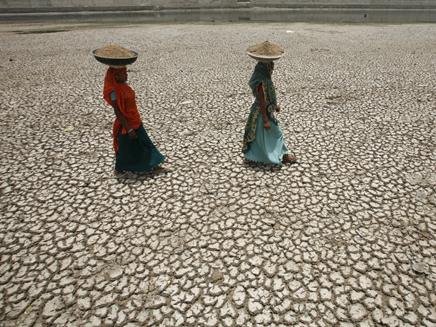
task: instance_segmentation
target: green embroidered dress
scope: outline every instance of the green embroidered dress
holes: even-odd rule
[[[256,66],[253,74],[250,80],[249,84],[253,94],[256,99],[251,108],[245,129],[242,151],[246,159],[257,162],[281,164],[283,156],[289,152],[284,144],[283,137],[283,133],[278,124],[275,114],[277,107],[275,88],[271,78],[274,67],[274,62],[265,63],[260,61]],[[271,127],[267,131],[263,126],[263,119],[261,114],[259,98],[259,87],[261,83],[265,99],[266,113]]]

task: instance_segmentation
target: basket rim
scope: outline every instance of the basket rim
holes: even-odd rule
[[[130,51],[134,53],[135,55],[136,56],[128,57],[122,57],[124,58],[116,57],[105,57],[97,55],[95,53],[99,48],[92,50],[91,53],[93,56],[104,59],[113,60],[126,60],[136,58],[139,56],[139,53],[133,50],[127,49]]]
[[[248,51],[247,50],[247,54],[251,57],[255,59],[275,60],[276,60],[280,58],[285,54],[283,53],[279,55],[269,56],[259,55],[252,53]]]

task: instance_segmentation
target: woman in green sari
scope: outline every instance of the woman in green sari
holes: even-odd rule
[[[259,61],[256,66],[249,83],[252,93],[255,98],[255,101],[252,106],[247,122],[244,135],[242,151],[244,154],[244,163],[250,163],[255,162],[281,164],[284,163],[295,163],[297,158],[289,154],[283,139],[283,133],[279,126],[274,112],[279,112],[280,108],[277,104],[274,84],[271,79],[274,67],[274,61],[264,62]]]

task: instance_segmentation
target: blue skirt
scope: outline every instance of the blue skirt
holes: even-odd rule
[[[141,124],[139,128],[135,130],[138,139],[130,139],[127,133],[123,135],[121,132],[122,128],[119,129],[117,136],[119,149],[116,157],[115,170],[120,172],[124,171],[135,172],[143,172],[151,170],[155,168],[159,165],[164,162],[165,158],[156,148],[150,139],[142,124]]]
[[[279,126],[270,121],[270,129],[268,130],[263,127],[263,119],[260,114],[256,123],[256,128],[255,137],[248,152],[244,154],[245,158],[251,161],[258,162],[267,163],[282,164],[282,159],[285,154],[289,154],[284,142],[283,137],[283,133]]]

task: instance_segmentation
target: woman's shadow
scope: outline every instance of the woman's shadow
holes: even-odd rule
[[[160,178],[167,175],[171,173],[171,171],[168,171],[164,173],[154,173],[150,172],[130,173],[127,177],[123,178],[116,178],[116,181],[120,184],[128,185],[141,183],[155,179]]]
[[[283,165],[272,164],[260,163],[243,163],[243,167],[248,170],[250,170],[256,172],[269,172],[278,173],[282,171]]]

